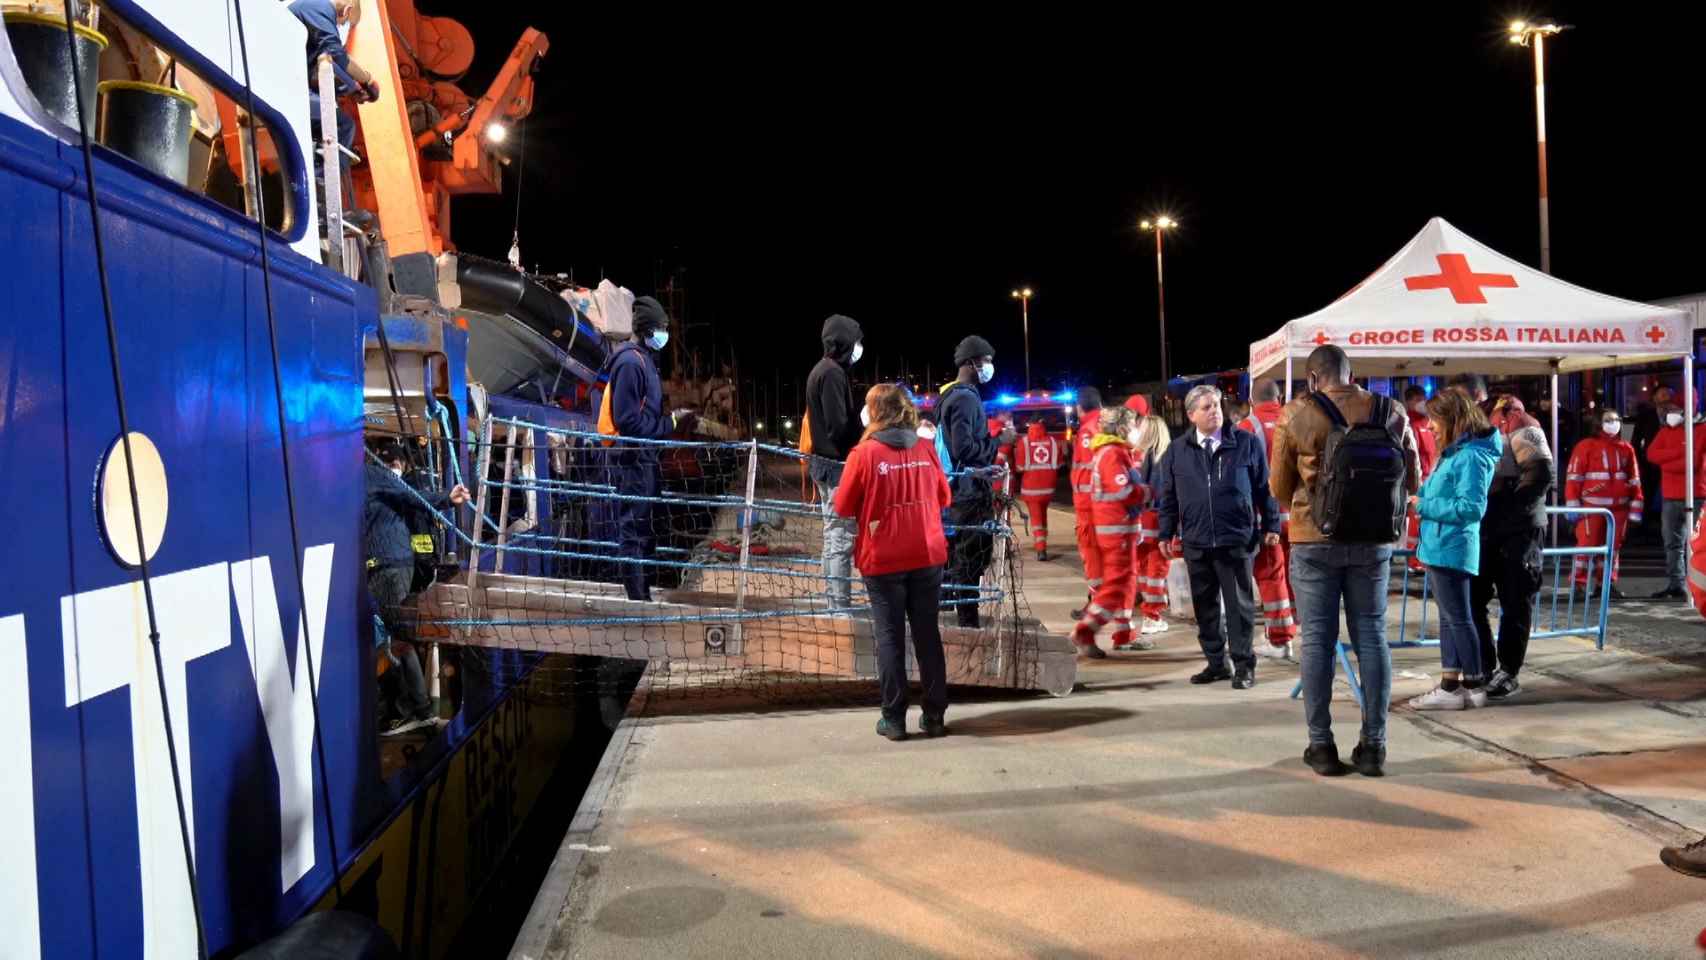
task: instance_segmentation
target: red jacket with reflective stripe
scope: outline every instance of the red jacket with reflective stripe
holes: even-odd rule
[[[1437,439],[1432,429],[1431,423],[1425,414],[1418,414],[1411,410],[1406,410],[1406,415],[1417,442],[1420,477],[1424,480],[1430,475],[1438,459],[1438,450]]]
[[[1646,453],[1647,460],[1660,469],[1663,495],[1666,499],[1683,500],[1686,483],[1686,435],[1684,426],[1672,427],[1662,427],[1647,448]],[[1706,497],[1706,424],[1694,424],[1694,452],[1696,460],[1694,473],[1695,497]]]
[[[1630,521],[1641,522],[1644,503],[1638,465],[1633,447],[1623,439],[1603,436],[1583,438],[1576,444],[1569,461],[1565,477],[1566,506],[1604,508],[1619,512],[1627,511]]]
[[[1141,529],[1140,514],[1151,499],[1150,489],[1140,482],[1134,467],[1130,449],[1125,443],[1110,441],[1095,446],[1091,468],[1091,490],[1087,496],[1090,503],[1092,525],[1098,538],[1115,539],[1130,536],[1135,540]]]
[[[1016,443],[1017,465],[1021,496],[1026,497],[1052,496],[1055,489],[1062,457],[1061,443],[1047,432],[1042,423],[1032,423],[1028,428],[1026,436]]]
[[[1074,437],[1071,466],[1071,480],[1075,513],[1088,509],[1091,478],[1090,466],[1092,458],[1091,442],[1097,434],[1100,410],[1090,412],[1084,416]]]
[[[1276,426],[1284,407],[1283,403],[1277,401],[1252,404],[1251,415],[1238,422],[1237,428],[1256,435],[1263,440],[1265,452],[1271,469],[1273,444]],[[1282,522],[1289,519],[1289,503],[1280,503],[1280,517]]]
[[[915,434],[894,427],[861,442],[849,453],[833,505],[836,514],[857,518],[855,560],[861,575],[874,576],[942,565],[947,561],[947,547],[940,513],[951,503],[951,493],[933,444],[918,442]],[[890,446],[885,440],[903,443],[905,435],[912,437],[912,445]]]

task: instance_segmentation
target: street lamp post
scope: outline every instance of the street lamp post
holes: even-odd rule
[[[1550,274],[1549,207],[1545,119],[1544,44],[1547,37],[1556,35],[1570,26],[1553,23],[1533,23],[1521,20],[1510,23],[1508,40],[1513,44],[1526,47],[1532,46],[1534,53],[1536,116],[1539,180],[1540,264],[1543,272]]]
[[[1152,220],[1142,220],[1139,226],[1142,230],[1154,233],[1156,241],[1156,256],[1161,375],[1163,385],[1169,380],[1167,341],[1165,320],[1163,265],[1163,236],[1165,232],[1178,226],[1178,221],[1164,215]]]
[[[1027,392],[1031,387],[1031,374],[1029,349],[1028,304],[1033,295],[1033,290],[1028,287],[1016,289],[1011,292],[1012,298],[1020,300],[1022,309],[1022,316],[1024,339],[1025,367],[1025,388]]]

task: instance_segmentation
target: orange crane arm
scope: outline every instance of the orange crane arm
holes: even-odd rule
[[[527,28],[483,96],[478,100],[465,128],[454,144],[452,163],[441,174],[441,181],[451,193],[497,193],[501,186],[496,159],[485,141],[486,132],[492,123],[507,123],[524,118],[532,111],[534,92],[533,72],[538,61],[549,49],[549,38],[535,28]]]

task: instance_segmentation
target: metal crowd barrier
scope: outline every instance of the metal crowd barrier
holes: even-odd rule
[[[1605,521],[1607,532],[1606,543],[1598,546],[1550,547],[1542,549],[1542,575],[1550,559],[1552,574],[1550,585],[1544,585],[1534,601],[1534,624],[1539,627],[1548,607],[1550,612],[1544,628],[1531,631],[1530,641],[1592,634],[1597,649],[1603,650],[1607,633],[1611,580],[1608,575],[1616,542],[1616,518],[1608,508],[1546,507],[1547,517],[1598,515]],[[1429,587],[1426,575],[1409,569],[1408,561],[1416,551],[1395,549],[1392,558],[1402,571],[1400,582],[1400,619],[1396,639],[1388,639],[1388,648],[1439,646],[1439,637],[1428,635]],[[1352,695],[1359,707],[1364,703],[1359,673],[1353,662],[1354,646],[1342,633],[1334,655],[1344,668]],[[1574,571],[1576,558],[1585,558],[1586,581],[1591,584],[1598,575],[1597,599],[1583,593],[1578,621]],[[1412,638],[1409,616],[1411,606],[1410,581],[1413,574],[1421,583],[1419,600],[1414,601],[1419,615]],[[1301,695],[1301,678],[1290,695],[1295,699]],[[1560,625],[1561,592],[1563,620]],[[1567,556],[1571,564],[1563,565]]]

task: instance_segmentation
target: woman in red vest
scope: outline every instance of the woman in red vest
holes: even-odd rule
[[[948,549],[940,517],[951,501],[951,493],[933,444],[919,442],[917,410],[906,393],[894,384],[877,384],[866,395],[865,406],[870,418],[862,438],[847,458],[833,504],[836,514],[857,519],[854,554],[868,593],[877,650],[882,713],[875,730],[895,742],[906,739],[905,716],[908,706],[908,679],[905,661],[906,628],[909,622],[923,693],[923,713],[919,729],[928,738],[946,734],[947,688],[945,659],[938,622],[942,577]]]

